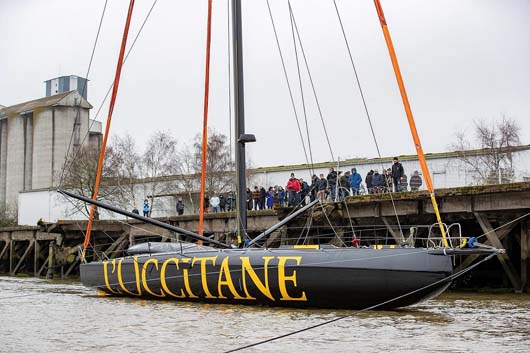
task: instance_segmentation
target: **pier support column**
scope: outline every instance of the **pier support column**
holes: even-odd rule
[[[402,236],[395,231],[388,221],[386,217],[382,216],[381,217],[381,218],[387,229],[394,239],[397,245],[401,244],[403,241]]]
[[[517,222],[513,222],[496,231],[496,234],[499,240],[500,241],[501,241],[510,234],[510,233],[515,227],[518,223]],[[481,257],[481,255],[470,255],[465,258],[465,259],[455,270],[455,272],[458,272],[468,267],[477,259]],[[483,243],[486,245],[493,246],[493,244],[488,240],[487,240]]]
[[[530,221],[526,220],[521,222],[521,232],[520,236],[521,244],[520,243],[521,251],[521,292],[528,291],[528,259],[530,256],[530,248],[529,225]]]
[[[48,267],[46,275],[47,280],[48,279],[53,279],[54,275],[55,265],[55,241],[51,241],[49,247],[49,251],[47,263],[48,263]]]
[[[34,246],[34,267],[33,265],[34,273],[34,277],[36,277],[38,276],[39,264],[40,250],[40,246],[39,241],[38,241],[36,236],[35,235]]]
[[[498,253],[497,257],[501,264],[513,287],[516,292],[521,290],[521,282],[519,277],[507,253],[499,254]],[[497,235],[486,216],[477,212],[473,212],[478,222],[490,243],[493,246],[497,248],[503,248],[502,244]]]

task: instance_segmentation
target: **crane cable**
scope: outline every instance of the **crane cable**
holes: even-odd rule
[[[336,0],[333,0],[337,16],[343,36],[349,56],[350,61],[353,69],[360,95],[368,122],[371,130],[372,135],[379,159],[382,160],[382,157],[377,139],[367,105],[358,75],[351,51],[340,14],[339,10],[336,3]],[[404,236],[403,231],[401,226],[392,192],[389,192],[390,197],[393,208],[394,213],[396,218],[402,241],[404,241]],[[389,184],[388,179],[384,174],[384,178],[388,188],[392,188]],[[384,168],[383,164],[381,168]]]
[[[328,132],[324,119],[322,111],[316,90],[307,59],[298,28],[297,24],[292,7],[289,8],[291,13],[292,19],[300,47],[302,55],[308,76],[317,108],[322,125],[331,157],[331,159],[334,163],[335,159]]]
[[[302,146],[307,164],[310,165],[309,160],[306,149],[304,139],[302,133],[294,99],[291,87],[286,68],[285,62],[279,41],[277,32],[270,5],[269,0],[267,0],[267,3],[269,15],[273,29],[277,46],[281,61],[284,74],[290,97],[291,103],[293,110],[299,133]]]
[[[293,45],[297,70],[302,107],[305,124],[307,139],[309,153],[310,159],[310,168],[311,174],[314,174],[314,165],[312,149],[308,123],[307,114],[301,75],[300,68],[299,59],[296,40],[295,33],[295,27],[293,14],[290,0],[288,2],[289,13],[292,35]]]
[[[94,56],[102,26],[102,25],[106,11],[108,0],[106,0],[101,14],[97,32],[94,42],[88,66],[86,73],[84,82],[83,87],[81,92],[81,96],[85,95],[89,74],[91,69]],[[59,178],[59,188],[61,188],[64,181],[65,173],[69,163],[68,159],[66,159]],[[66,152],[66,156],[68,156],[72,145],[73,139],[75,132],[75,124],[74,124]],[[79,104],[76,114],[75,121],[79,120],[81,108],[81,104]],[[83,143],[85,139],[84,137]],[[72,161],[73,159],[69,160]]]
[[[126,63],[128,58],[131,53],[151,14],[158,0],[154,0],[136,35],[129,48],[123,60],[123,66]],[[93,119],[91,119],[90,124],[87,131],[91,131],[93,126],[96,122],[99,115],[112,90],[114,85],[114,80],[109,86],[105,95],[99,106]],[[81,147],[88,137],[90,132],[87,132],[80,143]],[[70,160],[74,160],[80,152],[80,149],[78,149],[71,158]],[[68,164],[66,162],[63,168],[62,174],[64,174],[64,170],[66,169]],[[59,190],[62,186],[62,181],[59,185]]]

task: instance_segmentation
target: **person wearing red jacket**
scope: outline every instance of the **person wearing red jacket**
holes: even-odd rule
[[[300,184],[298,179],[295,178],[295,174],[291,172],[291,175],[286,187],[288,194],[288,205],[290,206],[294,206],[298,205],[301,188]]]

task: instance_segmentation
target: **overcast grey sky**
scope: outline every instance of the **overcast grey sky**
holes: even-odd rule
[[[505,114],[517,120],[521,126],[523,143],[530,143],[530,0],[381,0],[392,36],[425,152],[445,151],[456,130],[471,130],[473,119],[493,119]],[[207,1],[159,0],[124,69],[111,131],[115,134],[131,133],[140,147],[155,129],[171,130],[181,143],[188,142],[202,127],[205,38]],[[71,0],[24,1],[0,0],[0,105],[11,105],[43,96],[45,92],[44,80],[61,75],[85,75],[104,0],[91,1]],[[376,152],[335,12],[332,0],[291,0],[335,155],[342,157],[375,157]],[[265,0],[243,1],[245,79],[247,132],[256,134],[258,142],[247,148],[254,167],[306,162],[303,153],[267,9]],[[415,152],[381,29],[372,0],[337,0],[383,156]],[[124,0],[109,1],[91,72],[88,97],[96,112],[113,78],[128,2]],[[210,110],[210,127],[225,133],[229,131],[228,100],[227,0],[214,0]],[[296,65],[286,0],[270,0],[292,86],[298,87]],[[305,70],[302,66],[303,83],[314,162],[331,160]],[[130,32],[130,44],[153,1],[137,0]],[[294,89],[298,112],[302,118],[300,90]],[[106,118],[107,104],[98,119]]]

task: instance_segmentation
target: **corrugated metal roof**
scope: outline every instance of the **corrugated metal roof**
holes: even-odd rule
[[[65,98],[71,94],[77,91],[73,90],[71,91],[51,96],[41,98],[11,106],[0,109],[0,117],[9,115],[14,114],[18,114],[27,111],[31,111],[37,108],[43,107],[56,106],[60,105],[61,101]],[[87,107],[92,108],[92,107],[86,100],[82,99],[83,105]]]

